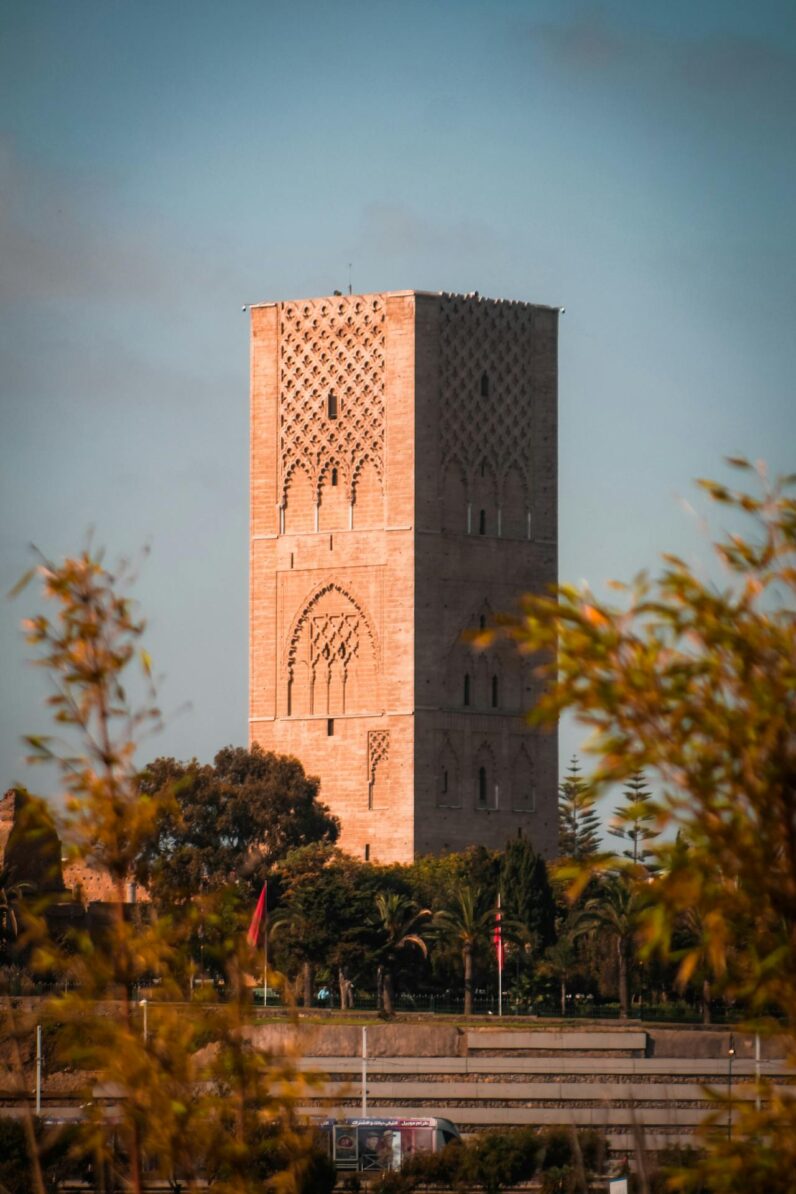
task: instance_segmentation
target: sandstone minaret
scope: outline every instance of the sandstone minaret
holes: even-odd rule
[[[557,739],[528,730],[520,717],[537,692],[529,666],[507,645],[479,654],[460,635],[514,605],[520,592],[544,588],[557,579],[557,308],[471,296],[404,291],[267,303],[252,307],[251,420],[250,739],[267,749],[295,755],[321,782],[321,797],[342,820],[341,847],[365,859],[408,862],[417,854],[482,844],[500,848],[521,830],[545,855],[555,851],[557,827]]]

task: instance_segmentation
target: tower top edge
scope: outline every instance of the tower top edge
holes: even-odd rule
[[[409,297],[454,300],[460,302],[481,303],[493,306],[519,307],[559,312],[564,309],[558,305],[503,298],[494,298],[481,294],[477,291],[466,293],[410,289],[393,291],[305,296],[295,298],[268,300],[257,303],[247,304],[250,310],[294,305],[301,303],[331,302],[343,300],[365,300]]]

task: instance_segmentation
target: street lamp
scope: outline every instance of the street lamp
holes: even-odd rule
[[[732,1073],[733,1061],[736,1051],[734,1045],[734,1034],[730,1033],[728,1051],[728,1139],[732,1139]]]

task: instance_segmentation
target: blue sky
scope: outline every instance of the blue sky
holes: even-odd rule
[[[193,0],[0,0],[0,587],[5,593],[28,565],[30,541],[55,558],[80,548],[90,525],[113,557],[152,545],[138,587],[169,726],[145,751],[205,759],[246,737],[248,326],[242,304],[346,288],[363,291],[406,288],[458,290],[563,305],[560,362],[560,574],[601,590],[608,577],[627,577],[668,549],[707,567],[708,541],[699,517],[689,510],[695,475],[721,476],[726,453],[765,459],[773,472],[793,471],[796,346],[796,7],[791,1],[670,3],[471,2],[335,3]],[[26,774],[19,735],[47,729],[42,677],[28,666],[18,627],[31,596],[0,604],[0,785],[19,778],[48,791],[54,780]],[[579,744],[575,729],[562,734],[562,760]]]

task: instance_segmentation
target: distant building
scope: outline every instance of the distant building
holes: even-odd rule
[[[23,886],[40,893],[60,893],[65,891],[61,857],[61,843],[48,808],[43,802],[30,796],[24,788],[11,788],[0,799],[0,873],[4,885],[8,890]]]
[[[557,736],[530,732],[520,717],[538,695],[530,665],[506,644],[481,654],[462,638],[463,631],[488,625],[494,614],[514,608],[520,592],[542,590],[557,579],[557,308],[467,296],[405,291],[268,303],[252,307],[250,658],[250,739],[268,749],[295,755],[321,782],[321,797],[342,820],[342,848],[361,857],[388,862],[480,843],[497,848],[521,831],[546,855],[555,851],[557,829]]]
[[[63,861],[63,848],[53,819],[45,803],[31,796],[23,789],[11,788],[0,799],[0,877],[9,890],[23,884],[27,890],[41,894],[61,895],[64,901],[75,901],[83,905],[118,902],[116,888],[108,873],[81,859]],[[124,903],[147,902],[149,898],[145,889],[128,882],[125,886]]]

